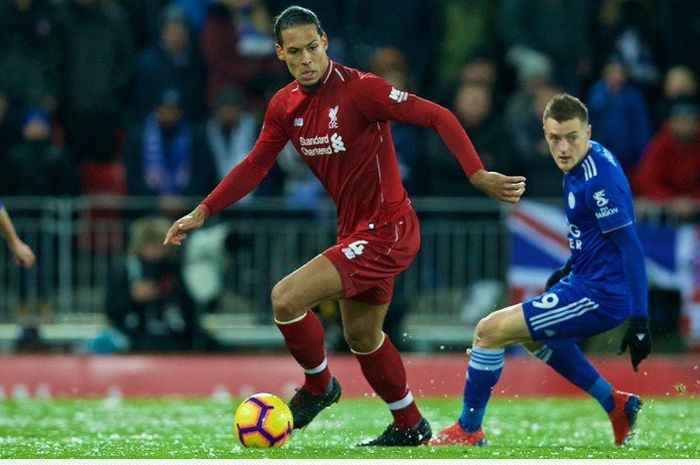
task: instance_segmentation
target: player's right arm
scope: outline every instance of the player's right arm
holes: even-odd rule
[[[572,270],[571,259],[568,259],[564,266],[558,269],[551,273],[546,282],[545,286],[545,290],[548,290],[559,282],[563,278],[569,274]]]
[[[9,249],[13,255],[15,264],[26,268],[32,266],[35,261],[35,256],[31,248],[22,241],[17,235],[13,224],[6,210],[0,201],[0,233],[7,241]]]
[[[250,192],[262,181],[273,165],[278,155],[287,142],[288,137],[284,127],[282,115],[282,92],[278,92],[273,98],[268,106],[260,134],[251,152],[227,174],[208,196],[190,213],[175,221],[169,230],[164,241],[164,245],[171,244],[179,246],[186,237],[185,231],[201,227],[207,218],[233,204]]]

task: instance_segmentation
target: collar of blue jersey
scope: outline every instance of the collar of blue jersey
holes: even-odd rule
[[[583,172],[583,161],[590,156],[593,151],[593,146],[594,145],[589,142],[589,147],[587,151],[585,156],[580,159],[579,161],[569,173],[571,174],[575,174],[577,175]]]
[[[329,57],[329,64],[327,70],[318,87],[310,90],[304,89],[299,83],[298,85],[301,90],[304,94],[311,95],[316,94],[320,92],[327,87],[326,84],[330,77],[336,64]]]

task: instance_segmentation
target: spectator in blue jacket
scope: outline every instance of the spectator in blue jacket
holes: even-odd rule
[[[595,129],[594,138],[615,153],[623,168],[627,172],[637,164],[643,151],[651,137],[650,113],[646,100],[638,87],[629,81],[626,70],[622,62],[613,56],[604,67],[601,78],[593,85],[589,93],[588,107],[590,123]]]

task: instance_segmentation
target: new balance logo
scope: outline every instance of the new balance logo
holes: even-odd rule
[[[303,118],[295,118],[293,123],[295,127],[302,127],[304,122]]]
[[[400,91],[394,87],[392,87],[392,89],[390,93],[389,98],[396,101],[398,103],[400,103],[407,100],[408,96],[408,92]]]
[[[336,133],[334,133],[331,137],[331,146],[332,144],[333,152],[336,153],[342,151],[346,151],[342,137]]]
[[[549,337],[551,337],[556,334],[556,331],[547,329],[543,331],[546,333],[545,334]]]

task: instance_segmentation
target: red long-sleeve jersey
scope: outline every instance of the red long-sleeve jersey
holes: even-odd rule
[[[251,152],[235,166],[201,204],[212,215],[237,201],[258,185],[268,172],[287,141],[291,140],[304,161],[320,180],[337,206],[338,233],[342,235],[380,226],[405,214],[410,208],[410,201],[402,184],[388,121],[400,121],[434,128],[469,176],[484,167],[466,133],[454,115],[443,107],[414,95],[394,88],[383,79],[330,61],[320,86],[308,92],[294,81],[276,93],[268,105],[262,130]]]

